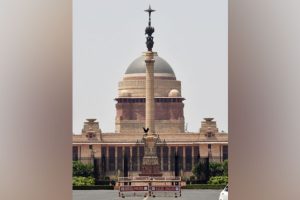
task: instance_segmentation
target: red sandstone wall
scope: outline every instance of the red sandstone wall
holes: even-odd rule
[[[184,105],[182,102],[167,102],[169,103],[163,102],[165,103],[156,102],[155,105],[155,120],[179,120],[184,119],[183,113],[183,109]],[[116,106],[116,120],[145,120],[145,103],[117,103]]]

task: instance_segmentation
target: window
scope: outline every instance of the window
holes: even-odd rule
[[[142,163],[144,154],[144,148],[145,147],[141,146],[139,148],[139,153],[140,165],[140,169],[138,170],[141,170]]]
[[[200,160],[200,153],[199,146],[194,146],[194,165],[196,165]]]
[[[171,147],[171,150],[170,155],[171,153],[170,157],[171,161],[170,159],[170,164],[171,166],[170,165],[172,172],[175,168],[175,155],[176,151],[175,153],[176,149],[175,147]]]
[[[186,164],[186,170],[188,171],[192,170],[192,147],[190,146],[186,146],[185,148]]]
[[[137,153],[137,147],[132,147],[132,169],[133,171],[137,171],[138,170],[137,167],[138,167],[137,164],[137,158],[138,160]]]
[[[179,170],[183,169],[183,147],[181,146],[179,146],[177,150],[178,159],[179,165]]]
[[[108,148],[109,152],[109,171],[115,171],[115,147],[111,146],[113,147],[110,147]]]
[[[122,169],[123,171],[123,158],[122,151],[122,147],[117,147],[117,169],[121,171]]]
[[[169,160],[168,155],[168,151],[169,151],[168,147],[164,146],[166,147],[163,147],[163,169],[164,171],[168,171],[168,158]]]
[[[156,151],[158,159],[159,166],[162,166],[161,165],[161,149],[160,151],[161,147],[159,146],[157,146],[156,149]],[[160,168],[161,168],[162,167],[160,167]]]
[[[77,161],[78,159],[78,147],[77,146],[73,146],[72,150],[73,160],[73,161]]]
[[[225,145],[223,147],[223,161],[228,159],[228,147],[229,146]]]

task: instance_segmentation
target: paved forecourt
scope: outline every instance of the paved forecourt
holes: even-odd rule
[[[182,196],[177,198],[171,197],[154,197],[156,198],[148,197],[128,197],[122,198],[118,197],[118,191],[116,190],[74,190],[73,193],[73,200],[122,200],[120,199],[129,200],[147,200],[151,199],[162,200],[169,200],[173,199],[184,200],[218,200],[219,195],[221,191],[222,190],[201,190],[194,189],[190,190],[182,190]]]

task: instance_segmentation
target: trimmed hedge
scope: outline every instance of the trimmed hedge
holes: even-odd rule
[[[77,177],[73,177],[72,180],[72,185],[77,186],[88,186],[95,185],[95,179],[92,177],[83,177],[79,176]]]
[[[96,185],[111,185],[109,184],[114,185],[116,184],[116,181],[114,180],[96,180],[95,186]]]
[[[228,182],[228,177],[226,176],[213,176],[215,177],[211,177],[208,182],[208,184],[218,184],[216,185],[223,184],[227,184]]]
[[[114,186],[106,185],[93,185],[91,186],[73,186],[73,190],[113,190],[114,188]]]
[[[182,189],[224,189],[226,185],[220,184],[217,185],[213,184],[190,184],[192,185],[187,185],[182,187]]]
[[[187,185],[182,187],[182,189],[224,189],[226,185],[221,185],[203,184],[194,184],[190,185]],[[114,190],[114,186],[106,185],[94,185],[90,186],[73,186],[73,190]]]

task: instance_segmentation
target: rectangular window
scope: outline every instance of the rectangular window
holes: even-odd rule
[[[102,146],[101,149],[101,167],[104,174],[107,170],[107,160],[108,162],[106,155],[106,149],[107,151],[106,146]]]
[[[139,148],[139,153],[140,165],[140,169],[138,170],[141,170],[141,168],[143,161],[144,152],[144,148],[145,147],[141,146]]]
[[[168,151],[169,151],[168,147],[163,147],[163,169],[164,171],[168,171],[168,159],[169,159],[168,155]]]
[[[223,147],[223,161],[226,160],[228,160],[228,147],[229,146],[225,145]]]
[[[78,159],[78,147],[77,146],[73,146],[72,150],[73,160],[73,161],[77,161]]]
[[[185,157],[186,161],[186,169],[187,171],[191,171],[192,169],[192,147],[190,146],[186,146],[185,149],[185,153],[186,159]]]
[[[199,146],[194,146],[193,150],[194,148],[194,165],[196,165],[200,160],[200,151]]]
[[[175,153],[176,149],[175,147],[171,147],[170,151],[171,149],[170,155],[171,153],[170,158],[170,165],[172,172],[175,168],[175,155],[176,151]]]
[[[118,170],[122,171],[123,169],[123,158],[122,151],[122,147],[117,147],[117,170]]]
[[[133,171],[137,171],[138,170],[137,167],[137,158],[138,160],[137,155],[137,147],[132,147],[132,169]]]
[[[115,147],[113,146],[108,148],[109,150],[109,171],[115,171]]]
[[[178,147],[177,151],[179,166],[179,170],[182,170],[183,168],[183,147],[179,146],[181,147]]]
[[[161,152],[160,148],[162,147],[156,147],[156,148],[158,159],[159,166],[161,166]]]
[[[125,147],[124,156],[126,157],[127,161],[127,169],[130,170],[130,147]]]

